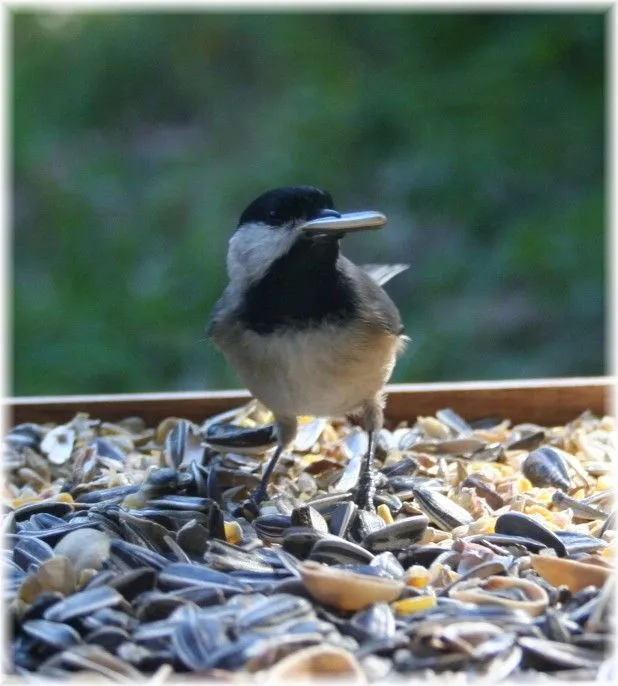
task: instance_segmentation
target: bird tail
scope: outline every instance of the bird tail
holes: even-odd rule
[[[397,275],[409,268],[410,265],[402,264],[389,265],[383,264],[367,264],[360,267],[367,273],[381,286],[389,281]]]

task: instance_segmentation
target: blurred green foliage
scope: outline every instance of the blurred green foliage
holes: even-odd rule
[[[14,269],[13,316],[13,393],[27,394],[181,390],[238,386],[238,379],[202,334],[210,309],[224,287],[226,242],[243,207],[264,189],[306,182],[331,190],[340,210],[376,208],[389,216],[387,231],[347,238],[346,253],[358,262],[410,262],[411,268],[386,287],[399,305],[412,342],[397,366],[393,381],[484,379],[603,373],[604,369],[604,152],[605,16],[600,13],[392,13],[169,14],[151,13],[13,13]]]

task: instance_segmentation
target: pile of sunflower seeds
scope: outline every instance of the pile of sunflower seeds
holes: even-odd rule
[[[162,682],[192,675],[216,681],[339,678],[358,683],[452,678],[461,682],[559,679],[614,682],[612,648],[615,533],[611,476],[618,450],[615,419],[584,414],[565,426],[548,427],[491,420],[469,423],[448,408],[391,431],[382,430],[377,440],[375,513],[359,509],[353,501],[367,440],[363,432],[344,420],[303,418],[294,446],[279,462],[258,516],[249,522],[240,507],[257,484],[275,442],[271,415],[254,402],[198,425],[172,416],[151,429],[135,416],[113,424],[81,414],[65,425],[23,424],[12,428],[4,439],[4,601],[9,620],[8,671],[16,683],[44,678]]]

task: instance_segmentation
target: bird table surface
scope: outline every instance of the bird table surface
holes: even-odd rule
[[[102,675],[113,682],[177,683],[198,675],[214,682],[299,679],[342,678],[358,684],[387,684],[399,677],[437,681],[448,670],[459,680],[477,676],[486,682],[520,681],[555,684],[571,669],[581,681],[606,683],[611,667],[616,539],[612,476],[618,437],[609,406],[612,378],[390,386],[387,413],[391,425],[405,419],[409,426],[380,431],[373,442],[375,467],[363,481],[372,442],[359,428],[337,419],[303,417],[291,449],[269,474],[273,433],[265,430],[273,416],[240,392],[9,399],[16,424],[5,437],[2,532],[6,533],[4,601],[10,618],[9,671],[24,677],[72,679],[76,669],[85,682]]]

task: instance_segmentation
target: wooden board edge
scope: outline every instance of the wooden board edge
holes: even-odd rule
[[[564,423],[573,419],[587,409],[597,415],[613,413],[612,394],[616,387],[616,379],[612,376],[545,379],[409,384],[394,384],[387,387],[386,415],[391,424],[413,419],[417,416],[434,414],[440,408],[449,407],[470,421],[485,416],[508,418],[515,422],[529,421],[548,425]],[[4,400],[8,423],[37,422],[66,422],[78,412],[85,412],[98,419],[115,420],[132,415],[143,417],[150,425],[168,416],[180,416],[199,422],[210,416],[247,402],[250,398],[249,392],[242,390],[167,393],[154,393],[84,396],[49,396],[10,398]]]

